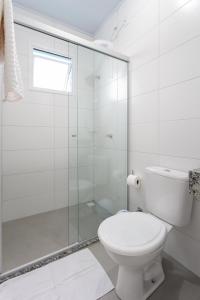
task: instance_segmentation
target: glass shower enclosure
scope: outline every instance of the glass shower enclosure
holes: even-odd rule
[[[84,241],[88,241],[96,237],[99,224],[106,218],[127,207],[127,190],[126,186],[127,168],[127,62],[117,58],[37,31],[20,25],[15,25],[18,52],[23,78],[25,90],[25,96],[22,101],[14,103],[3,102],[2,107],[2,257],[2,272],[8,271]]]

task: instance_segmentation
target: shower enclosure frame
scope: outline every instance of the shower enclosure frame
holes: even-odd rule
[[[48,25],[36,20],[31,20],[25,16],[15,16],[14,24],[22,26],[59,39],[88,49],[93,50],[102,54],[118,59],[127,63],[127,101],[128,99],[128,68],[129,58],[126,56],[112,50],[103,48],[95,45],[93,41],[87,41],[82,38],[78,37],[74,35],[58,29],[56,29],[52,26]],[[87,246],[93,243],[99,241],[97,236],[85,241],[77,242],[59,250],[55,252],[47,254],[46,256],[37,259],[26,264],[5,272],[6,273],[1,273],[2,265],[2,253],[0,256],[0,283],[1,283],[9,279],[33,270],[45,265],[51,262],[66,256]],[[128,196],[127,194],[126,206],[128,207]],[[127,124],[128,122],[128,114],[127,116]],[[128,127],[127,129],[127,137],[128,135]],[[2,235],[2,230],[0,229],[1,235]],[[2,215],[1,218],[1,225],[2,223]],[[127,104],[128,107],[128,101]],[[2,236],[1,237],[2,242]]]

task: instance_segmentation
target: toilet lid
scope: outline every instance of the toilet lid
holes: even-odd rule
[[[109,249],[109,250],[119,254],[130,256],[137,256],[155,251],[162,246],[166,238],[166,228],[164,224],[159,220],[151,215],[145,213],[137,212],[130,212],[126,213],[121,213],[108,218],[101,223],[98,230],[98,234],[99,238],[103,245]]]

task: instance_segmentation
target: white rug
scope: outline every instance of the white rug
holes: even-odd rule
[[[79,251],[64,258],[51,263],[45,266],[10,280],[0,285],[0,300],[95,300],[101,297],[113,289],[113,286],[109,278],[102,267],[91,252],[90,250],[85,249]]]

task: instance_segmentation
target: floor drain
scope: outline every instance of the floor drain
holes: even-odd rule
[[[87,201],[87,206],[90,207],[95,207],[96,205],[94,201],[89,201],[88,203]]]

